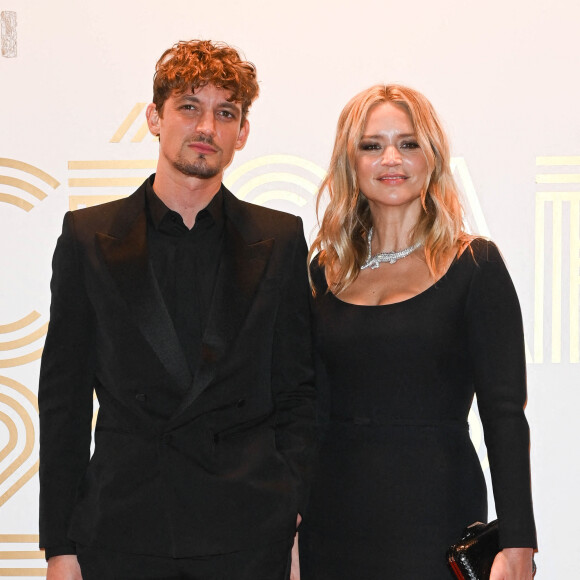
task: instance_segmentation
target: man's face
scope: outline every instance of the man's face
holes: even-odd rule
[[[207,179],[222,173],[232,160],[235,152],[244,147],[249,131],[248,121],[241,122],[242,117],[241,104],[227,100],[231,95],[230,91],[208,84],[192,92],[174,93],[164,102],[161,117],[154,104],[149,105],[146,113],[150,131],[160,137],[160,147],[159,168],[178,171],[186,176]]]

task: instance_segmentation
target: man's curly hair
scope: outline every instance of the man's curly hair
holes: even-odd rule
[[[166,100],[173,92],[182,93],[195,90],[208,84],[231,91],[231,101],[240,103],[242,108],[242,124],[245,119],[252,103],[259,93],[255,66],[250,62],[242,60],[237,50],[222,42],[214,42],[207,40],[178,41],[172,48],[165,51],[156,64],[153,89],[153,100],[160,115]]]

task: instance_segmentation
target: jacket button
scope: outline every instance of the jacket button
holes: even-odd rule
[[[236,404],[237,407],[240,408],[246,405],[246,400],[244,399],[239,399]]]
[[[146,394],[140,393],[136,395],[135,398],[138,402],[142,403],[146,402],[147,397]]]

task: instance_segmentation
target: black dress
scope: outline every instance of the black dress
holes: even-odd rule
[[[324,432],[309,507],[300,530],[301,580],[448,580],[452,577],[445,560],[446,548],[458,538],[465,526],[476,520],[487,521],[486,487],[480,463],[469,436],[467,418],[475,391],[490,461],[502,545],[506,547],[536,547],[529,477],[529,432],[523,409],[526,397],[524,344],[520,309],[515,290],[496,246],[478,238],[451,266],[445,276],[429,289],[403,302],[381,306],[361,306],[343,302],[327,290],[324,274],[315,259],[312,268],[317,294],[314,305],[316,347],[319,360],[320,407]]]

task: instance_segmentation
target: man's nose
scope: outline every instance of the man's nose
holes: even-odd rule
[[[215,119],[213,113],[209,111],[205,112],[199,117],[196,129],[197,129],[197,132],[203,134],[207,136],[211,136],[215,135]]]

